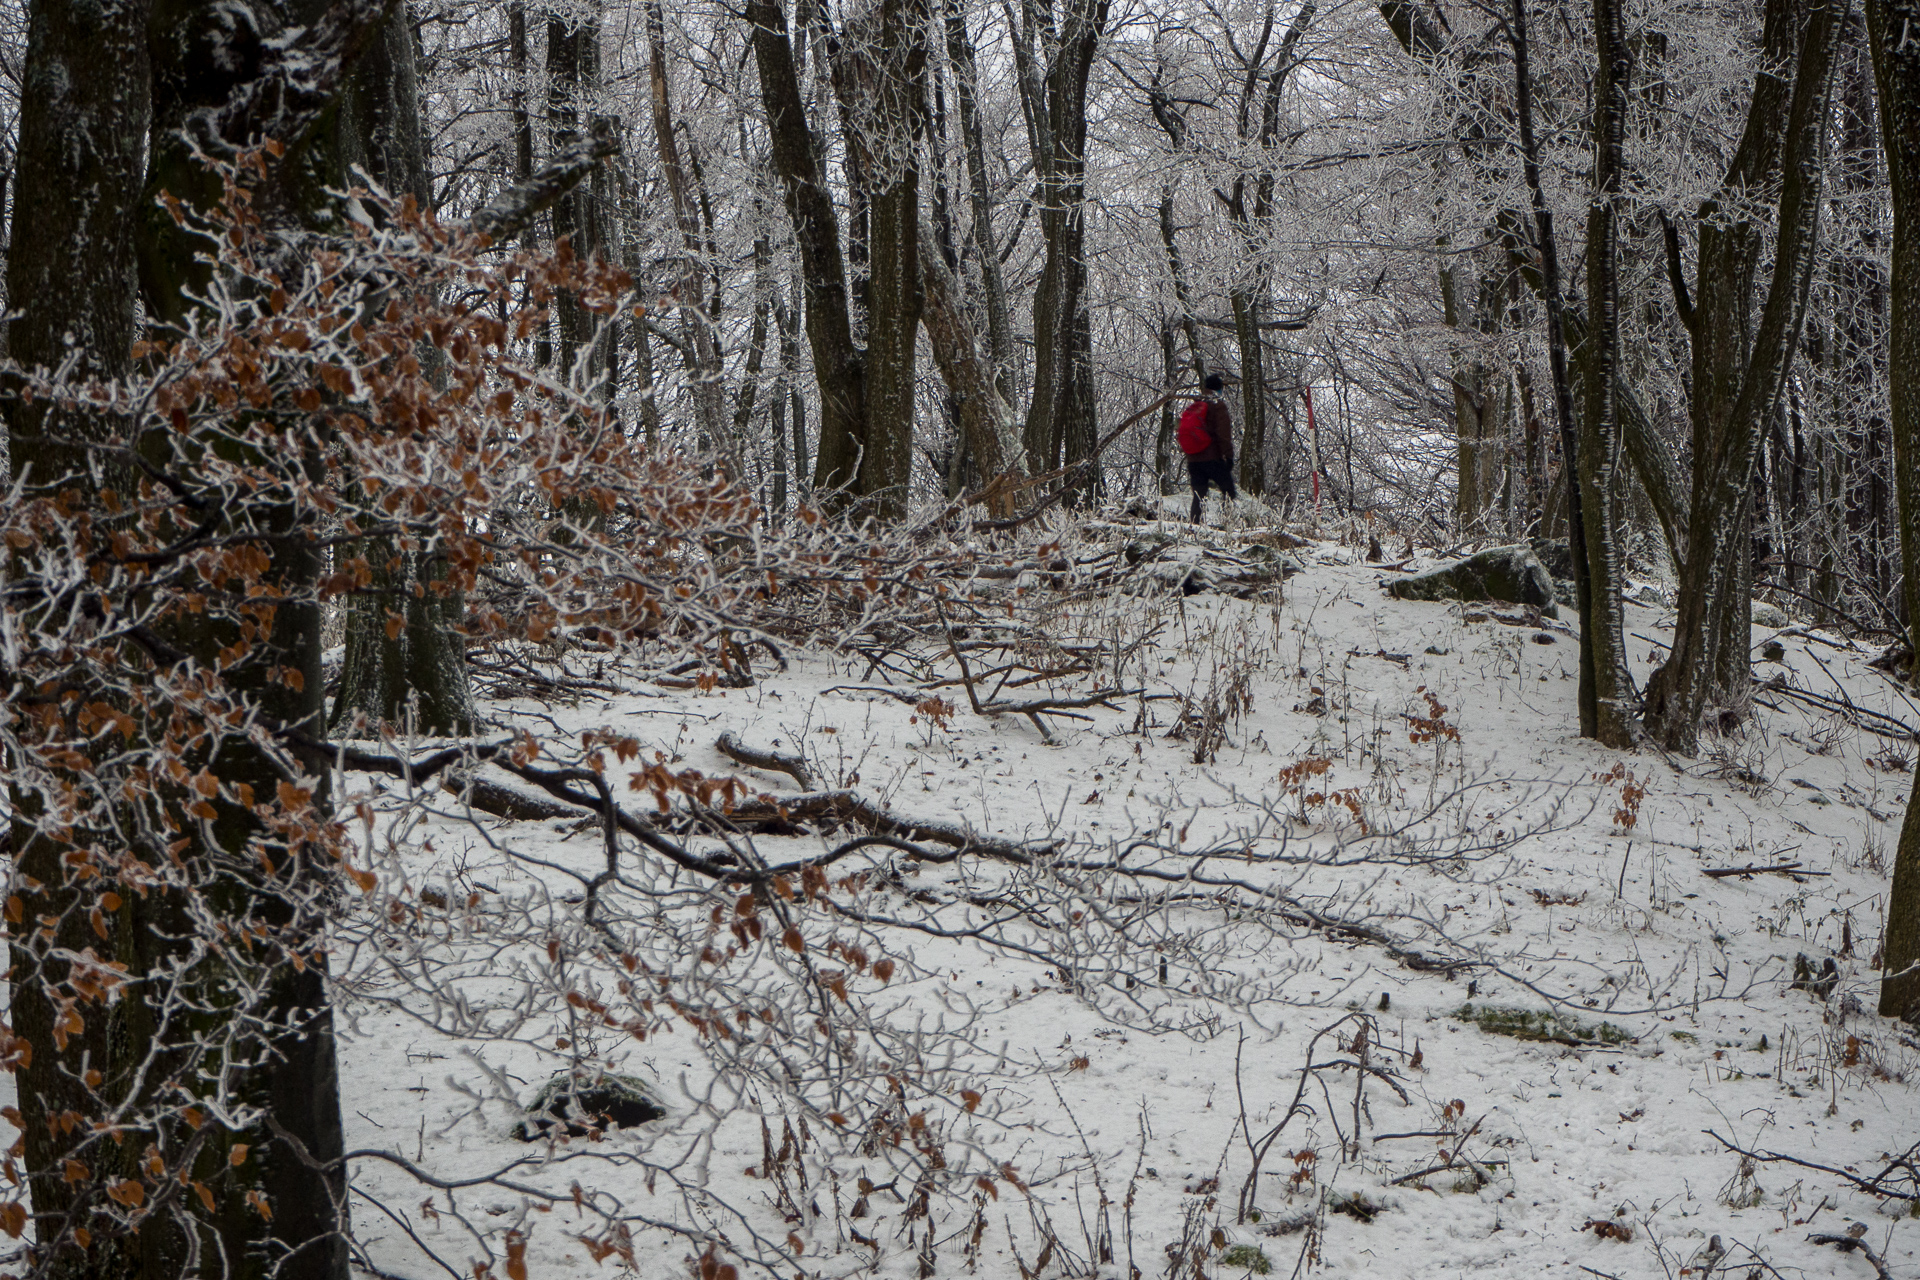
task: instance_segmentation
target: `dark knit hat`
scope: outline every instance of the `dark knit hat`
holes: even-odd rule
[[[1217,374],[1211,374],[1205,379],[1204,388],[1210,392],[1220,392],[1224,386],[1224,382],[1221,376]]]

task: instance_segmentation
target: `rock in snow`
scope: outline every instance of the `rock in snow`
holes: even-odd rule
[[[543,1086],[527,1109],[527,1117],[514,1127],[514,1136],[523,1141],[534,1141],[551,1136],[585,1136],[594,1130],[632,1127],[667,1116],[667,1111],[654,1100],[650,1086],[636,1077],[608,1073],[584,1079],[564,1071]]]
[[[1522,544],[1487,549],[1456,563],[1388,582],[1387,593],[1397,599],[1433,601],[1447,599],[1503,601],[1538,608],[1545,617],[1559,617],[1550,576],[1531,548]]]

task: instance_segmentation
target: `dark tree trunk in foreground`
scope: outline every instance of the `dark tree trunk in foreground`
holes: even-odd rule
[[[345,1278],[345,1169],[335,1163],[343,1150],[335,1047],[322,958],[299,965],[282,960],[240,974],[245,957],[209,952],[179,978],[197,1007],[200,1065],[177,1084],[190,1092],[211,1078],[224,1081],[225,1103],[259,1119],[206,1135],[191,1173],[215,1192],[214,1208],[196,1220],[201,1258],[220,1257],[233,1276],[298,1275]],[[262,44],[210,60],[202,51],[235,27],[230,2],[158,0],[149,31],[154,61],[154,105],[147,190],[149,204],[165,190],[190,207],[208,207],[218,191],[181,134],[188,121],[217,144],[236,149],[275,140],[285,152],[270,159],[253,198],[261,217],[288,229],[342,230],[346,220],[327,190],[346,184],[343,106],[349,71],[394,33],[387,4],[372,0],[316,6],[296,46],[280,49],[278,16],[260,7],[252,13]],[[224,672],[223,681],[265,727],[322,734],[316,529],[295,524],[294,509],[262,502],[231,514],[236,539],[254,539],[271,566],[261,575],[277,601],[251,642],[255,657]],[[309,848],[281,842],[248,805],[222,801],[181,854],[202,900],[223,916],[250,917],[266,924],[286,954],[312,954],[336,873]],[[146,219],[141,253],[149,314],[163,321],[184,318],[196,304],[182,290],[204,276],[193,239],[168,220]],[[273,796],[286,778],[283,764],[255,745],[229,741],[220,747],[220,779],[257,796]],[[199,668],[221,670],[218,655],[240,641],[233,622],[176,619],[169,637]],[[280,471],[291,484],[318,460],[258,457],[251,464]],[[238,1022],[232,1003],[247,983],[257,992],[247,1020]],[[394,106],[390,94],[361,99],[370,117]],[[323,772],[309,803],[326,812]],[[169,935],[190,940],[192,923],[182,916]]]
[[[19,175],[8,256],[8,296],[19,310],[9,325],[10,355],[24,367],[57,368],[70,359],[74,379],[129,374],[136,291],[132,249],[148,115],[147,4],[131,3],[107,8],[54,2],[31,8],[19,127]],[[165,1261],[171,1233],[158,1228],[129,1239],[103,1233],[86,1249],[75,1243],[75,1230],[89,1228],[104,1187],[132,1174],[140,1145],[98,1145],[89,1132],[59,1129],[56,1117],[103,1115],[128,1098],[150,1019],[140,998],[82,1007],[83,1029],[56,1032],[58,982],[73,971],[49,954],[102,951],[106,960],[145,970],[135,949],[146,935],[144,903],[128,892],[110,924],[110,946],[95,935],[86,916],[100,889],[61,862],[69,844],[34,829],[40,813],[35,794],[15,789],[10,798],[14,874],[7,895],[21,902],[21,921],[53,921],[50,934],[10,928],[9,1017],[12,1033],[32,1045],[32,1059],[15,1069],[28,1195],[40,1246],[54,1250],[50,1274],[61,1277],[136,1275]],[[42,430],[105,443],[116,436],[112,420],[52,419],[40,408],[8,405],[11,471],[36,493],[43,486],[76,490],[85,510],[96,508],[99,488],[118,486],[114,471],[94,472],[86,449],[41,440]],[[83,1155],[91,1176],[69,1181],[64,1162]],[[35,568],[18,555],[9,559],[7,576],[17,580]],[[103,1074],[92,1089],[82,1079],[88,1067]]]
[[[1777,410],[1803,321],[1817,235],[1826,108],[1841,0],[1769,0],[1762,50],[1769,65],[1795,67],[1792,83],[1770,70],[1758,75],[1746,128],[1721,190],[1700,209],[1696,300],[1680,309],[1693,315],[1691,399],[1693,486],[1673,648],[1647,685],[1647,725],[1669,750],[1693,754],[1702,723],[1712,709],[1729,721],[1744,717],[1750,696],[1751,486],[1762,432]],[[1773,270],[1756,325],[1753,314],[1754,294],[1766,236],[1743,212],[1755,191],[1779,190]]]
[[[1867,25],[1878,92],[1883,145],[1889,173],[1893,210],[1890,339],[1891,413],[1910,643],[1920,635],[1920,9],[1910,0],[1868,0]],[[1879,1010],[1884,1016],[1911,1017],[1920,1001],[1920,974],[1905,972],[1920,962],[1920,793],[1909,801],[1899,840],[1888,906],[1882,965],[1889,976],[1882,986]]]

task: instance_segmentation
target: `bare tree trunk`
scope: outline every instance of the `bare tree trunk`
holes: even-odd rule
[[[1878,225],[1857,228],[1858,246],[1851,252],[1828,260],[1837,294],[1830,352],[1836,396],[1829,414],[1846,425],[1839,439],[1846,443],[1831,459],[1841,493],[1837,510],[1845,515],[1827,521],[1827,542],[1815,559],[1841,551],[1863,589],[1885,598],[1892,595],[1901,555],[1899,533],[1888,492],[1887,461],[1892,452],[1889,425],[1877,392],[1888,380],[1885,320],[1889,304],[1884,239]],[[1835,151],[1845,199],[1868,201],[1887,189],[1875,104],[1874,71],[1865,14],[1857,14],[1848,24],[1839,84]],[[1827,579],[1837,597],[1838,589],[1832,574]],[[1834,514],[1836,507],[1823,502],[1822,510]]]
[[[527,95],[532,66],[525,0],[511,0],[508,9],[509,31],[509,107],[513,141],[514,182],[525,182],[534,170],[534,133]],[[552,341],[548,327],[544,325],[535,338],[535,365],[544,369],[552,362]],[[520,232],[522,243],[530,250],[538,251],[540,237],[537,223],[530,222]]]
[[[137,296],[132,248],[139,212],[149,101],[146,3],[99,9],[88,5],[40,2],[30,9],[19,124],[18,176],[6,290],[16,309],[7,327],[10,356],[26,368],[56,369],[71,359],[73,379],[122,377],[130,372]],[[137,1146],[96,1145],[88,1126],[60,1126],[62,1114],[92,1117],[140,1100],[134,1073],[153,1022],[141,999],[85,1010],[82,1030],[56,1037],[58,991],[43,945],[77,956],[100,942],[88,926],[87,906],[105,886],[89,883],[64,864],[65,843],[37,830],[38,793],[17,785],[8,796],[14,869],[8,887],[32,921],[57,921],[50,932],[10,929],[9,1019],[12,1032],[35,1047],[16,1072],[22,1148],[35,1233],[56,1278],[135,1274],[164,1268],[175,1233],[158,1220],[131,1240],[103,1230],[89,1249],[75,1244],[74,1230],[88,1228],[102,1188],[137,1173]],[[25,405],[8,396],[9,467],[29,496],[75,487],[95,509],[97,487],[124,488],[118,474],[93,472],[85,442],[109,443],[118,429],[110,417],[60,417],[46,404]],[[147,899],[131,893],[113,920],[109,958],[144,976],[149,967],[131,948],[146,933]],[[7,577],[16,583],[30,578],[37,566],[18,551],[8,553]],[[89,1179],[68,1180],[64,1162],[78,1154],[92,1167]],[[84,1081],[89,1068],[103,1074],[92,1089]],[[8,761],[9,778],[19,784],[19,762]]]
[[[1591,544],[1578,470],[1579,449],[1567,355],[1566,309],[1551,209],[1546,200],[1541,180],[1538,145],[1533,119],[1530,49],[1524,0],[1513,0],[1513,18],[1507,29],[1515,56],[1515,102],[1525,180],[1529,190],[1541,264],[1541,290],[1546,300],[1549,362],[1562,460],[1560,483],[1568,515],[1569,542],[1581,628],[1577,701],[1581,736],[1596,737],[1599,733],[1594,648],[1595,615],[1588,548]]]
[[[1171,183],[1163,184],[1157,213],[1162,245],[1175,298],[1175,311],[1162,330],[1163,384],[1169,391],[1181,383],[1174,339],[1174,326],[1185,336],[1195,387],[1203,385],[1209,373],[1205,353],[1199,341],[1189,282],[1174,223],[1174,192]],[[1158,65],[1148,91],[1150,109],[1168,137],[1170,149],[1177,155],[1187,146],[1188,126],[1187,119],[1160,82]],[[1175,472],[1174,437],[1179,409],[1171,402],[1161,411],[1155,451],[1156,473],[1161,494],[1175,492],[1182,482]]]
[[[165,918],[145,933],[146,964],[177,966],[182,999],[197,1011],[187,1044],[163,1045],[159,1083],[185,1097],[217,1087],[223,1115],[258,1115],[251,1123],[205,1133],[187,1175],[218,1189],[208,1213],[172,1219],[196,1235],[200,1258],[221,1257],[228,1275],[243,1278],[294,1273],[343,1279],[347,1271],[345,1170],[333,1032],[322,961],[246,970],[254,962],[238,955],[182,950],[197,928],[182,892],[159,895],[147,907]],[[294,13],[295,27],[263,5],[237,21],[234,0],[156,0],[147,31],[154,88],[145,206],[152,208],[163,189],[189,205],[206,208],[219,196],[219,178],[202,167],[180,128],[190,113],[226,132],[198,143],[232,150],[268,137],[287,140],[288,151],[261,170],[251,206],[263,220],[289,229],[341,229],[346,221],[330,192],[344,184],[345,139],[326,119],[337,115],[351,70],[368,49],[389,49],[389,6],[353,0]],[[316,538],[292,506],[267,503],[235,514],[234,540],[262,546],[270,567],[264,577],[275,603],[247,662],[230,667],[220,657],[244,641],[232,613],[174,619],[167,640],[201,670],[216,672],[267,735],[322,732]],[[314,851],[287,847],[249,803],[222,802],[174,856],[203,909],[261,924],[281,955],[311,955],[335,869],[316,864]],[[194,239],[166,219],[148,216],[141,230],[142,285],[148,314],[163,325],[183,321],[196,305],[187,291],[210,275]],[[230,743],[220,749],[221,780],[239,795],[273,796],[286,766],[262,744]],[[200,51],[247,27],[258,31],[277,56],[209,61]],[[317,457],[254,460],[311,479]],[[170,1119],[156,1139],[178,1150],[187,1130]],[[278,866],[253,854],[277,845],[285,850]],[[406,102],[387,99],[396,130]],[[324,776],[311,803],[326,814]]]
[[[1920,637],[1920,15],[1900,0],[1867,0],[1867,26],[1878,93],[1882,139],[1893,203],[1890,333],[1891,415],[1910,645]],[[1910,799],[1900,834],[1888,904],[1879,1013],[1911,1019],[1920,1003],[1920,972],[1908,972],[1920,964],[1920,794]]]
[[[1796,67],[1791,85],[1770,69],[1758,75],[1745,133],[1719,194],[1700,209],[1696,304],[1681,308],[1692,313],[1693,363],[1691,393],[1694,482],[1673,649],[1648,683],[1647,724],[1670,750],[1693,753],[1710,706],[1725,720],[1744,716],[1750,694],[1750,485],[1762,432],[1778,404],[1801,328],[1817,236],[1824,128],[1839,0],[1769,0],[1762,45],[1770,64]],[[1727,211],[1777,181],[1780,187],[1779,224],[1772,275],[1757,326],[1751,315],[1763,234],[1747,217],[1731,221]]]
[[[1108,0],[1067,0],[1057,34],[1050,17],[1029,1],[1015,54],[1025,66],[1020,78],[1037,173],[1039,224],[1047,250],[1033,302],[1035,380],[1023,434],[1030,465],[1041,471],[1082,460],[1095,440],[1084,215],[1087,83],[1093,58],[1108,11]],[[1053,53],[1042,79],[1030,46],[1037,40]],[[1076,487],[1089,495],[1097,485],[1098,476],[1090,471]]]
[[[960,428],[966,449],[982,476],[990,478],[1021,469],[1021,441],[1016,413],[1003,397],[991,358],[980,350],[976,335],[962,304],[959,285],[940,254],[931,227],[923,222],[919,264],[925,304],[920,317],[936,362],[957,404]]]
[[[1175,438],[1179,408],[1176,401],[1169,400],[1160,410],[1154,444],[1155,492],[1164,496],[1176,491],[1180,480],[1175,474]],[[1162,385],[1170,388],[1179,384],[1180,369],[1176,353],[1175,331],[1171,323],[1163,323],[1159,336],[1163,367]]]
[[[816,489],[833,490],[853,483],[867,434],[865,354],[855,347],[839,226],[802,99],[785,13],[778,0],[748,0],[746,10],[768,123],[774,167],[781,178],[801,260],[800,276],[805,322],[820,399],[821,417],[814,483]]]
[[[331,722],[350,725],[362,714],[377,723],[412,724],[425,733],[467,733],[477,721],[460,630],[465,599],[447,585],[444,565],[392,538],[375,539],[365,551],[373,581],[348,604],[345,653]],[[399,3],[349,81],[336,126],[344,164],[361,166],[393,196],[411,196],[424,212],[431,208],[430,182],[408,6]],[[439,353],[428,345],[421,355],[431,368]]]
[[[1266,365],[1264,311],[1269,292],[1269,272],[1262,256],[1263,231],[1272,214],[1275,178],[1272,167],[1264,158],[1251,175],[1243,171],[1235,178],[1227,207],[1251,261],[1249,270],[1237,273],[1229,295],[1240,359],[1241,398],[1239,464],[1239,486],[1255,496],[1265,492],[1269,392]],[[1262,31],[1245,63],[1237,119],[1238,134],[1243,142],[1256,142],[1263,156],[1279,145],[1279,108],[1286,83],[1295,64],[1295,50],[1316,13],[1316,0],[1305,0],[1291,18],[1269,69],[1265,63],[1276,12],[1269,2]],[[1249,184],[1252,188],[1252,208],[1247,201]]]
[[[1595,191],[1589,211],[1587,234],[1589,308],[1586,397],[1578,471],[1587,549],[1589,616],[1583,620],[1583,648],[1591,649],[1594,684],[1595,740],[1621,750],[1633,744],[1633,686],[1624,653],[1624,608],[1621,595],[1624,573],[1618,541],[1622,523],[1617,508],[1621,454],[1619,338],[1618,202],[1623,186],[1623,143],[1631,71],[1620,0],[1594,0],[1594,20],[1599,69],[1595,89]]]
[[[1236,340],[1240,353],[1240,377],[1241,405],[1237,454],[1240,488],[1249,495],[1263,494],[1265,487],[1265,446],[1268,381],[1266,371],[1265,346],[1261,328],[1261,289],[1255,286],[1237,285],[1228,291]]]
[[[877,10],[848,25],[834,61],[834,83],[847,121],[847,149],[866,185],[868,210],[867,348],[865,374],[867,421],[853,492],[889,518],[904,513],[912,472],[917,331],[922,313],[919,150],[926,133],[929,0],[883,0]]]
[[[1476,530],[1491,498],[1491,479],[1499,432],[1499,415],[1490,411],[1489,400],[1503,379],[1482,360],[1480,338],[1487,321],[1484,295],[1476,298],[1471,307],[1462,306],[1456,268],[1445,265],[1439,272],[1444,324],[1460,337],[1453,342],[1452,377],[1456,447],[1455,519],[1463,534]],[[1484,278],[1479,293],[1485,295]]]
[[[550,144],[556,152],[582,136],[582,110],[599,79],[599,12],[597,3],[582,21],[550,16],[547,25],[547,60]],[[596,317],[572,291],[563,291],[555,301],[560,367],[565,377],[579,376],[593,398],[604,405],[610,397],[609,362]],[[602,176],[605,168],[597,167],[593,181],[576,187],[553,204],[551,216],[556,243],[567,240],[576,258],[602,257],[606,242]]]
[[[704,283],[706,254],[700,221],[677,141],[669,91],[663,9],[658,0],[647,0],[646,21],[649,49],[649,86],[652,122],[659,156],[682,241],[684,261],[672,291],[694,351],[692,365],[695,418],[702,440],[721,449],[737,475],[742,463],[742,438],[730,438],[723,430],[724,396],[722,354]],[[764,316],[759,318],[764,335]]]
[[[510,115],[514,147],[513,160],[513,173],[515,182],[525,181],[533,172],[533,132],[528,108],[526,83],[530,61],[524,0],[512,0],[508,7],[509,29],[509,75],[511,86],[509,93]]]
[[[977,99],[977,67],[972,42],[957,0],[945,0],[945,32],[948,57],[953,69],[963,145],[965,150],[972,221],[970,231],[975,250],[987,318],[988,355],[994,371],[994,383],[1004,401],[1013,403],[1012,377],[1014,349],[1005,285],[992,220],[990,186]]]
[[[644,313],[630,315],[626,322],[633,355],[640,416],[644,439],[651,448],[660,445],[661,421],[656,374],[647,317]],[[641,277],[640,238],[637,230],[641,220],[638,195],[630,172],[623,170],[619,184],[621,220],[624,230],[622,249],[626,269],[635,280]]]
[[[737,455],[744,459],[759,390],[759,380],[767,344],[773,300],[770,273],[771,243],[764,232],[754,242],[754,302],[746,356],[740,384],[736,394],[731,436]],[[738,476],[744,483],[745,477],[743,470]]]
[[[806,429],[806,402],[801,390],[799,378],[800,363],[798,337],[803,322],[804,292],[797,280],[787,290],[786,301],[776,306],[775,316],[781,337],[782,380],[787,389],[792,449],[792,471],[796,493],[795,501],[804,504],[812,499],[808,479],[809,453]]]

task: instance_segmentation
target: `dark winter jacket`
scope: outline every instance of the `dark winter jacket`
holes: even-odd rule
[[[1199,453],[1188,456],[1195,461],[1223,461],[1231,464],[1235,458],[1232,430],[1232,417],[1222,397],[1216,394],[1205,396],[1208,406],[1207,426],[1214,442]]]

